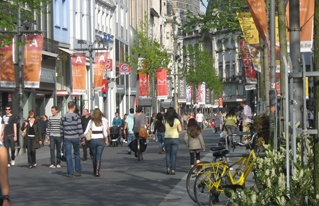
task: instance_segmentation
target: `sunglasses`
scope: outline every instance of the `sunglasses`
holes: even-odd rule
[[[4,109],[7,110],[12,110],[10,109]]]

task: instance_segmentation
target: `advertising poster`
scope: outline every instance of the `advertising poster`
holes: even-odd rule
[[[84,53],[74,53],[72,56],[72,83],[73,81],[72,93],[75,95],[79,95],[86,94],[86,78],[87,80],[86,73],[86,54]]]
[[[206,90],[205,85],[206,87],[205,82],[203,82],[199,84],[198,87],[198,104],[200,105],[204,105],[205,103],[205,94]]]
[[[239,38],[240,46],[242,54],[242,58],[244,66],[246,78],[246,83],[249,84],[257,84],[257,71],[253,69],[254,66],[252,62],[250,54],[248,51],[246,42],[244,38],[238,37]]]
[[[164,68],[158,68],[157,71],[157,98],[160,99],[167,99],[167,70]]]
[[[95,56],[95,61],[94,78],[94,90],[97,92],[101,91],[101,90],[103,86],[102,84],[104,75],[106,70],[107,59],[109,54],[109,52],[97,52]]]
[[[24,84],[25,88],[39,88],[40,84],[41,67],[42,63],[42,59],[43,39],[43,35],[27,35],[26,38],[26,42],[29,42],[25,45],[24,50]]]
[[[13,59],[13,46],[11,45],[7,46],[5,46],[1,48],[0,49],[0,87],[15,88],[16,86],[15,79],[15,75]]]

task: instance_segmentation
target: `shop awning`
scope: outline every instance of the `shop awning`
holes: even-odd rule
[[[59,54],[48,52],[46,51],[42,51],[42,55],[44,55],[52,57],[57,58],[57,57]]]
[[[66,96],[70,94],[65,90],[56,90],[56,96]]]
[[[59,47],[61,48],[58,48],[62,51],[63,51],[69,54],[73,54],[73,51],[72,51],[68,49]]]

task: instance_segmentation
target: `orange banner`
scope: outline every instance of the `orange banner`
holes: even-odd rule
[[[303,0],[301,1],[300,2],[300,29],[301,27],[300,36],[300,46],[301,52],[311,52],[312,47],[313,43],[313,28],[314,16],[315,0]],[[286,20],[288,27],[289,29],[290,27],[289,1],[286,8]],[[290,32],[291,31],[287,30],[288,48],[291,48],[289,47],[290,37]]]
[[[255,24],[259,33],[263,39],[264,41],[268,42],[268,30],[266,13],[265,2],[264,0],[247,0],[248,5],[250,9],[252,17],[253,17]]]
[[[40,84],[41,67],[42,63],[42,59],[43,39],[43,35],[27,35],[25,41],[29,43],[24,47],[24,84],[25,88],[39,88]]]
[[[95,62],[94,79],[94,87],[95,91],[101,91],[102,87],[102,83],[106,68],[107,61],[109,54],[109,52],[97,52],[95,56]]]
[[[168,92],[167,91],[167,71],[164,67],[163,69],[159,68],[157,70],[157,98],[160,99],[167,99]]]
[[[73,86],[72,93],[75,94],[79,95],[86,94],[86,57],[85,53],[74,53],[72,56],[72,76]]]
[[[1,48],[0,49],[0,87],[4,87],[15,88],[16,86],[15,79],[15,75],[13,59],[13,46],[11,45],[7,46],[5,46]]]

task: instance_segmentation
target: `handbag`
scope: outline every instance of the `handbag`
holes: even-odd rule
[[[91,139],[92,131],[92,127],[91,129],[92,125],[92,119],[90,124],[88,133],[85,135],[87,141],[90,141]]]
[[[141,127],[139,122],[138,117],[136,117],[139,125],[140,130],[139,131],[139,137],[141,137],[145,139],[149,139],[148,138],[147,130],[142,127]]]
[[[22,131],[21,136],[24,137],[27,135],[27,128],[26,128]]]

